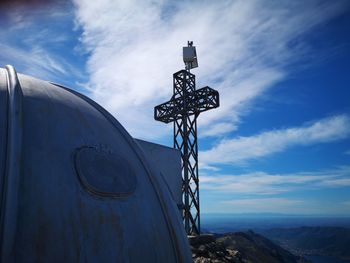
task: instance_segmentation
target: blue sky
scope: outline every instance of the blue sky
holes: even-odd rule
[[[221,108],[202,114],[199,119],[199,135],[201,194],[202,213],[266,213],[350,215],[350,5],[348,1],[190,1],[97,1],[77,0],[32,6],[0,6],[1,18],[0,39],[0,63],[14,65],[19,72],[66,85],[91,97],[112,113],[127,129],[132,136],[168,145],[172,143],[172,126],[153,121],[153,106],[170,99],[172,90],[172,74],[183,67],[181,52],[188,40],[194,40],[199,58],[199,68],[193,70],[199,87],[209,85],[221,93]]]

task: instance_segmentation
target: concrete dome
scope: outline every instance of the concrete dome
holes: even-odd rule
[[[192,261],[188,243],[177,208],[164,182],[158,179],[156,175],[159,171],[149,163],[144,153],[121,125],[107,111],[90,99],[70,89],[54,84],[16,73],[12,66],[0,70],[0,155],[1,223],[0,228],[1,262],[188,262]]]

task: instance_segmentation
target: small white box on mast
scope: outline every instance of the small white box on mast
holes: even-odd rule
[[[183,60],[186,66],[186,70],[190,70],[190,69],[198,67],[198,63],[196,51],[196,47],[194,46],[193,45],[193,41],[188,41],[188,45],[187,47],[183,47]]]

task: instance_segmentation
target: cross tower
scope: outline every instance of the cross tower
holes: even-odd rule
[[[193,42],[188,41],[188,46],[183,48],[183,58],[186,66],[186,70],[181,70],[173,74],[173,95],[169,101],[159,105],[154,108],[154,116],[155,120],[167,123],[173,122],[174,142],[174,148],[181,150],[182,166],[182,171],[183,217],[185,229],[188,235],[195,235],[200,234],[200,216],[199,193],[198,160],[197,129],[197,118],[201,112],[219,107],[219,92],[207,86],[200,89],[196,90],[195,75],[190,73],[190,69],[198,67],[196,52]]]

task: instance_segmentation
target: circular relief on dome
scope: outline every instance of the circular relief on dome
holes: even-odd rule
[[[136,177],[132,168],[127,160],[121,156],[116,154],[99,151],[98,149],[91,147],[84,147],[77,150],[75,154],[75,165],[78,175],[80,181],[86,190],[94,194],[105,197],[122,197],[127,196],[133,193],[136,187]]]

